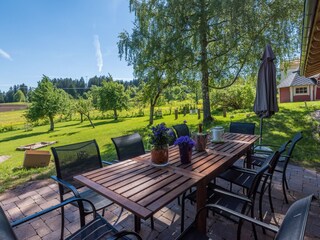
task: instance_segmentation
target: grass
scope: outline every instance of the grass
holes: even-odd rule
[[[134,132],[139,132],[144,138],[146,148],[151,148],[147,142],[148,126],[148,116],[143,117],[121,118],[117,122],[111,119],[101,120],[94,120],[95,128],[91,127],[88,120],[81,124],[77,121],[60,122],[56,123],[54,132],[48,132],[49,125],[33,127],[32,131],[26,131],[23,127],[17,130],[4,132],[0,133],[0,155],[11,155],[10,159],[0,164],[0,192],[31,179],[38,178],[47,178],[55,173],[54,165],[52,161],[48,167],[44,168],[25,169],[21,167],[24,156],[24,151],[16,151],[15,148],[19,146],[41,141],[59,141],[54,146],[63,145],[92,139],[96,139],[99,145],[102,157],[107,160],[115,159],[116,155],[114,147],[110,138]],[[267,143],[276,145],[280,145],[288,139],[292,137],[297,131],[303,131],[303,140],[297,144],[294,154],[294,162],[300,164],[305,167],[320,169],[320,152],[319,143],[314,140],[312,134],[318,123],[310,118],[310,113],[317,109],[320,109],[320,102],[309,102],[307,109],[303,103],[289,103],[280,105],[280,112],[268,119],[264,119],[263,132],[263,143]],[[212,125],[206,127],[207,130],[213,126],[222,125],[227,130],[231,121],[255,122],[257,127],[256,133],[259,134],[259,119],[253,112],[245,111],[240,111],[228,112],[227,118],[223,118],[221,112],[217,111],[213,114],[215,121]],[[199,122],[196,115],[179,115],[178,120],[174,120],[174,113],[155,120],[155,124],[165,122],[169,126],[181,123],[185,120],[192,131],[196,131]],[[10,120],[14,123],[19,121],[23,122],[21,116],[24,111],[9,112],[0,113],[0,119],[4,119],[7,116],[11,116]],[[50,150],[50,147],[40,149],[46,150]]]

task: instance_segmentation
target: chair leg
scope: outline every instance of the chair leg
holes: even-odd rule
[[[61,228],[60,239],[63,240],[64,238],[64,207],[61,207]]]
[[[286,188],[285,183],[286,185],[285,180],[286,182],[285,177],[285,173],[283,173],[282,180],[282,187],[285,200],[285,201],[288,205],[288,201],[286,192]]]
[[[154,220],[153,216],[150,217],[151,225],[151,229],[154,230]]]
[[[118,217],[114,223],[113,226],[116,225],[120,218],[123,212],[123,208],[122,206],[119,214]]]
[[[272,196],[271,193],[272,195],[271,186],[271,181],[268,187],[268,194],[269,202],[272,214],[273,212],[274,214],[274,209],[272,200]]]
[[[181,205],[180,196],[178,196],[177,199],[178,205],[180,206]]]
[[[256,229],[255,223],[254,225],[252,222],[252,226],[255,240],[258,240]],[[254,218],[254,201],[251,209],[251,218]],[[265,234],[264,228],[263,230],[264,234]]]
[[[237,240],[240,240],[241,238],[241,230],[243,222],[243,220],[240,220],[238,224],[237,235]]]
[[[185,198],[185,193],[183,193],[181,200],[181,234],[184,230],[184,213],[185,203],[184,196]]]

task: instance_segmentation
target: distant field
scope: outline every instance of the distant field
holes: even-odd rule
[[[23,127],[17,130],[0,132],[0,156],[7,155],[11,157],[0,164],[0,192],[16,185],[34,178],[48,178],[51,174],[55,174],[54,164],[51,162],[48,168],[28,169],[21,168],[24,156],[24,152],[14,150],[19,146],[44,141],[59,141],[54,146],[63,145],[92,139],[96,139],[99,145],[102,157],[107,160],[115,159],[116,153],[110,138],[131,133],[138,132],[144,137],[144,141],[146,148],[151,148],[147,140],[149,127],[148,126],[148,115],[141,117],[120,117],[118,121],[108,119],[94,120],[95,128],[91,127],[87,120],[81,124],[79,120],[67,121],[61,121],[57,118],[60,121],[55,124],[55,131],[48,133],[49,125],[33,127],[30,131],[26,131]],[[296,103],[280,104],[280,112],[276,114],[269,119],[264,119],[263,134],[263,142],[271,144],[280,145],[285,141],[290,138],[298,131],[303,131],[303,140],[297,144],[294,154],[294,162],[303,166],[313,168],[320,169],[320,144],[313,138],[313,134],[319,124],[310,117],[310,113],[316,110],[320,109],[320,101],[316,102],[308,102],[306,108],[304,103]],[[222,125],[228,132],[228,127],[231,121],[235,121],[252,122],[256,123],[256,133],[259,134],[259,119],[253,112],[243,110],[239,111],[228,112],[226,118],[222,118],[222,113],[214,110],[213,115],[215,119],[211,126],[207,126],[205,130],[209,129],[213,126]],[[196,131],[198,124],[202,121],[197,119],[197,115],[192,115],[188,114],[184,116],[180,114],[178,120],[174,120],[173,111],[171,115],[166,115],[162,118],[155,120],[155,124],[164,122],[170,127],[175,124],[182,123],[185,119],[192,131]],[[8,112],[0,112],[0,124],[10,124],[7,120],[11,117],[11,124],[14,124],[18,121],[24,122],[25,120],[20,116],[25,112],[23,110]],[[120,116],[133,115],[130,111],[126,112],[122,112]],[[169,113],[169,108],[162,108],[164,112]],[[51,150],[47,146],[44,150]]]
[[[27,104],[15,103],[13,104],[0,104],[0,112],[5,112],[18,110],[27,109],[28,105]]]

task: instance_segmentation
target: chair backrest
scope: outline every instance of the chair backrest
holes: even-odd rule
[[[73,176],[77,175],[93,170],[97,169],[102,167],[102,163],[99,149],[97,144],[95,140],[91,140],[89,141],[83,142],[51,148],[54,158],[57,176],[59,178],[68,182],[73,185],[77,188],[82,186],[81,184],[73,179]],[[62,194],[63,194],[69,191],[65,188],[61,187]]]
[[[278,150],[280,154],[284,153],[289,143],[291,143],[291,140],[289,140],[287,141],[280,146]]]
[[[303,138],[302,136],[302,132],[299,132],[295,134],[291,141],[291,143],[288,149],[287,154],[290,158],[292,154],[292,153],[297,142],[301,140]]]
[[[7,217],[2,208],[0,206],[0,239],[11,240],[16,240],[18,239],[15,234]]]
[[[278,151],[277,151],[268,156],[268,157],[257,171],[255,175],[251,185],[247,192],[247,194],[248,198],[255,199],[255,195],[257,191],[263,176],[263,175],[266,171],[270,171],[270,167],[274,169],[276,165],[280,155]]]
[[[179,125],[174,125],[173,127],[176,132],[178,138],[182,136],[190,136],[190,132],[188,126],[185,124],[177,124]]]
[[[255,123],[251,123],[235,122],[231,122],[230,125],[229,132],[234,133],[238,133],[254,135],[255,131]]]
[[[139,133],[133,133],[135,134],[126,135],[114,138],[111,138],[115,146],[117,154],[118,160],[121,161],[129,159],[140,155],[145,154],[145,151],[143,143],[142,138]]]
[[[303,240],[305,232],[309,210],[311,202],[313,196],[311,195],[307,197],[306,197],[295,202],[291,205],[286,214],[280,227],[278,232],[275,237],[276,240],[292,239],[299,240]]]
[[[169,141],[169,146],[172,146],[174,143],[176,139],[177,138],[175,133],[173,129],[171,128],[170,127],[168,131],[167,131],[169,135],[170,136],[171,136],[170,140]]]
[[[280,153],[279,151],[275,151],[273,154],[269,155],[261,166],[262,167],[267,165],[269,166],[268,171],[268,173],[273,174],[277,164],[280,157]]]

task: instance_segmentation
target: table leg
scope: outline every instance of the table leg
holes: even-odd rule
[[[197,197],[196,195],[197,211],[198,211],[205,206],[207,197],[207,190],[205,181],[200,181],[197,185]],[[206,234],[206,221],[207,211],[205,210],[199,214],[197,221],[197,229],[202,233]]]
[[[135,232],[139,232],[141,228],[141,219],[137,216],[135,214],[134,218],[134,222]]]
[[[247,168],[251,169],[252,165],[251,153],[252,149],[250,148],[252,147],[248,148],[247,152],[246,156],[247,154]]]

